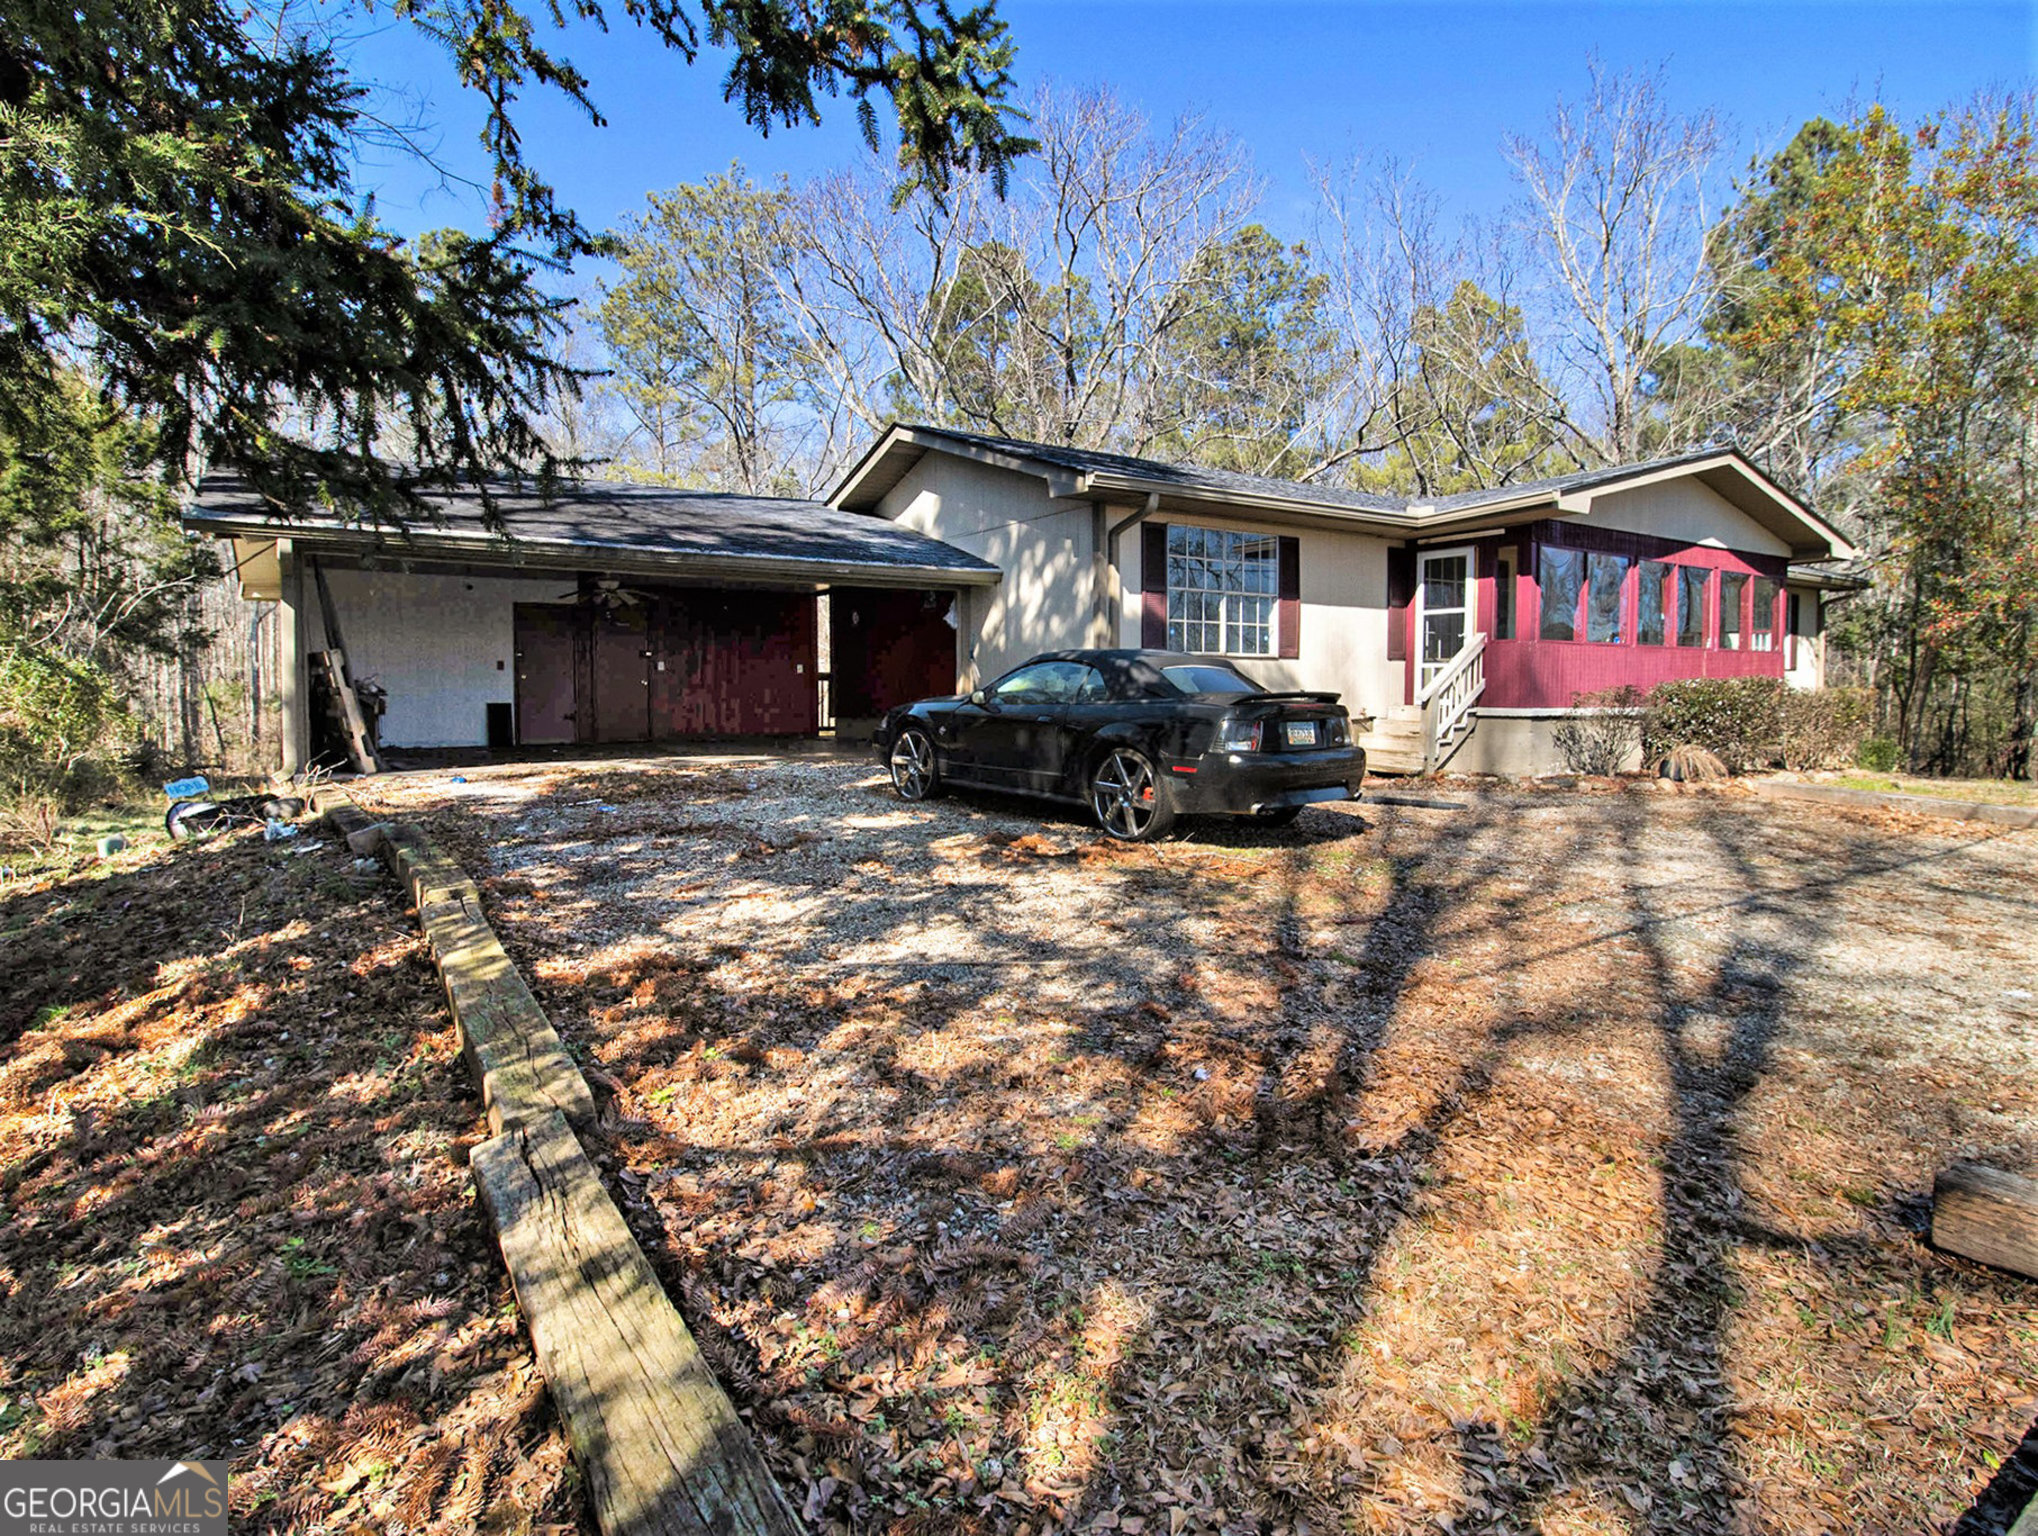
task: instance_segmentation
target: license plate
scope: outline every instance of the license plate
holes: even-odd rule
[[[1318,741],[1318,723],[1313,721],[1304,722],[1287,722],[1284,726],[1284,739],[1287,745],[1293,747],[1314,747]]]

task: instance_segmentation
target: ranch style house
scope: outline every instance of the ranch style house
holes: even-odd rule
[[[1553,772],[1555,725],[1598,690],[1697,677],[1774,676],[1802,689],[1823,686],[1825,604],[1862,584],[1836,567],[1856,554],[1845,538],[1732,449],[1718,449],[1428,500],[1349,491],[918,425],[893,424],[821,501],[778,500],[600,481],[577,482],[551,497],[502,496],[503,532],[486,527],[474,496],[437,497],[434,518],[399,530],[265,504],[233,476],[207,477],[185,521],[192,530],[230,541],[244,597],[277,604],[286,770],[310,762],[342,678],[373,683],[384,699],[379,738],[388,747],[446,748],[865,733],[893,703],[970,689],[1044,650],[1140,645],[1226,656],[1272,688],[1330,690],[1373,722],[1365,744],[1378,771]]]

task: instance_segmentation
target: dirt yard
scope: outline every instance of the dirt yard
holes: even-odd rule
[[[592,1532],[465,1163],[465,1149],[487,1132],[434,977],[393,880],[314,834],[273,846],[248,832],[211,843],[149,849],[0,891],[0,1457],[225,1458],[230,1464],[230,1513],[237,1532]]]
[[[1948,1528],[2038,1413],[2038,1287],[1935,1253],[1922,1241],[1932,1174],[1956,1156],[2038,1169],[2038,834],[1697,793],[1510,791],[1446,811],[1377,805],[1315,809],[1285,834],[1211,827],[1154,850],[1108,847],[1078,821],[987,798],[904,806],[861,764],[665,761],[475,769],[381,781],[379,803],[426,821],[482,881],[496,923],[604,1096],[612,1185],[792,1495],[818,1529],[949,1532],[1909,1532]]]

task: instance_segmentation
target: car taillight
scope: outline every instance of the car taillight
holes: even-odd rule
[[[1220,749],[1229,752],[1251,752],[1260,750],[1263,730],[1263,722],[1226,722],[1220,733]]]

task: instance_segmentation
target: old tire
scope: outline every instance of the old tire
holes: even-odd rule
[[[1148,842],[1165,835],[1177,820],[1169,785],[1163,781],[1151,759],[1134,747],[1114,747],[1103,754],[1092,768],[1089,777],[1091,808],[1105,834],[1119,841]]]
[[[892,746],[888,761],[895,792],[904,800],[916,803],[940,793],[940,772],[932,739],[922,727],[910,725],[900,731]]]

